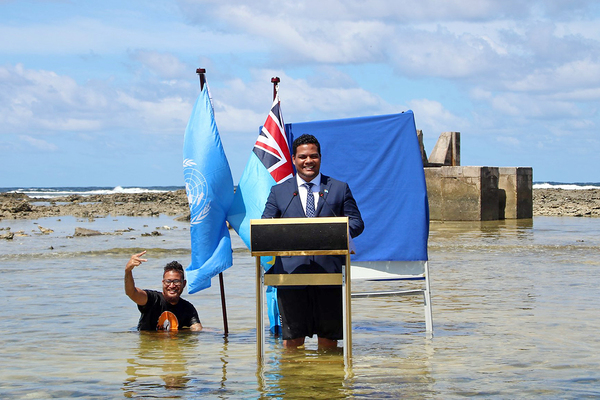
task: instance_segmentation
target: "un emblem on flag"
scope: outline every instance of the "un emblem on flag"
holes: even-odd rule
[[[205,178],[196,168],[196,163],[190,159],[186,159],[183,164],[184,168],[184,178],[188,202],[190,210],[190,225],[201,223],[203,219],[207,216],[210,210],[210,202],[207,196],[208,190],[207,182]]]

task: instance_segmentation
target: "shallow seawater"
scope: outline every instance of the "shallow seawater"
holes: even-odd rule
[[[302,351],[285,351],[279,339],[267,336],[265,366],[258,369],[256,359],[254,261],[234,233],[234,266],[224,273],[230,335],[224,336],[218,279],[214,279],[212,288],[186,297],[196,305],[206,330],[200,333],[136,333],[138,310],[123,292],[123,268],[130,255],[146,248],[149,261],[133,272],[139,287],[159,289],[163,264],[176,258],[186,266],[190,261],[188,224],[175,222],[170,217],[148,218],[118,217],[99,218],[93,221],[65,217],[36,220],[0,220],[0,228],[8,226],[27,235],[0,242],[0,359],[0,398],[201,398],[446,398],[600,398],[600,342],[595,338],[600,329],[598,314],[600,307],[600,219],[539,217],[528,221],[470,222],[432,222],[429,247],[434,329],[433,339],[426,336],[420,297],[353,299],[353,369],[344,369],[342,351],[319,352],[313,338]],[[70,238],[77,226],[113,234]],[[55,231],[46,235],[41,234],[38,225]],[[162,236],[141,236],[156,230]]]

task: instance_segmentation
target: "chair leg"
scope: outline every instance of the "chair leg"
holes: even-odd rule
[[[426,328],[426,332],[431,333],[433,332],[432,310],[431,303],[430,294],[428,290],[427,290],[423,292],[424,302],[424,309]]]
[[[428,262],[426,261],[424,266],[425,270],[425,290],[423,294],[424,296],[424,305],[426,328],[426,332],[433,334],[433,330],[432,311],[430,291],[429,272]]]

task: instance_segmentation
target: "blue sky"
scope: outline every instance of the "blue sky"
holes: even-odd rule
[[[239,180],[260,126],[264,122],[272,101],[271,76],[281,77],[280,94],[285,122],[295,122],[396,113],[413,109],[418,129],[424,130],[426,152],[430,153],[441,131],[461,131],[462,165],[532,166],[535,181],[600,182],[596,161],[600,152],[600,7],[595,0],[496,1],[488,0],[308,0],[280,1],[202,0],[156,1],[0,0],[0,187],[51,186],[119,186],[183,185],[182,160],[183,133],[199,90],[196,67],[206,68],[218,125],[235,181]],[[360,168],[360,160],[349,160],[349,168]],[[368,133],[357,145],[368,145]]]

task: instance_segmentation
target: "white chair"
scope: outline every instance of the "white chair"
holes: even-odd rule
[[[352,298],[362,298],[392,296],[422,295],[424,307],[426,332],[430,335],[433,335],[432,309],[431,303],[428,261],[379,261],[375,262],[353,262],[351,269],[351,283],[364,281],[373,282],[386,282],[392,285],[401,281],[420,281],[419,288],[400,290],[396,289],[381,291],[355,292],[351,294]]]

